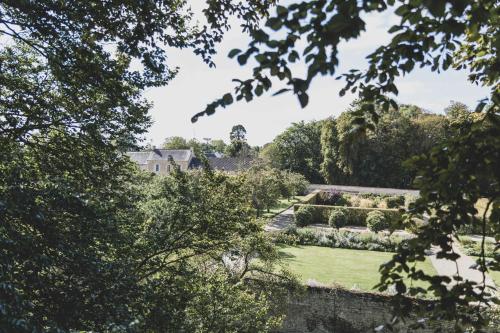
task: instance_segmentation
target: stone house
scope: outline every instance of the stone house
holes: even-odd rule
[[[170,160],[172,159],[180,168],[183,171],[187,170],[193,161],[194,155],[193,151],[188,149],[182,150],[160,149],[153,149],[148,151],[132,152],[127,153],[131,160],[137,164],[140,169],[163,175],[169,174],[173,170],[173,166]]]
[[[127,154],[133,162],[137,164],[140,169],[162,175],[168,174],[173,170],[173,166],[169,159],[172,159],[179,166],[182,171],[190,169],[197,169],[201,167],[201,161],[195,156],[193,151],[188,149],[179,150],[163,149],[155,149],[157,148],[148,151],[128,152]],[[252,158],[220,157],[208,155],[207,159],[210,165],[213,169],[232,173],[249,169],[254,161]]]

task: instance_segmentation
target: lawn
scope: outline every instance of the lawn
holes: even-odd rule
[[[271,218],[285,210],[289,207],[297,203],[303,202],[302,201],[304,197],[305,196],[297,196],[291,199],[279,199],[277,205],[271,208],[269,212],[265,211],[264,212],[263,217],[266,218]]]
[[[280,250],[290,270],[299,276],[304,283],[310,280],[314,280],[323,284],[329,284],[334,283],[339,284],[347,288],[355,288],[363,290],[373,290],[373,287],[379,282],[380,276],[378,270],[381,264],[390,260],[393,253],[370,251],[332,248],[311,246],[284,246]],[[419,267],[428,273],[436,273],[430,261],[426,261],[419,264]]]

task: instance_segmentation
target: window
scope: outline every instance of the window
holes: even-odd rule
[[[167,167],[167,172],[170,172],[170,168],[171,168],[169,164]]]
[[[160,166],[161,165],[157,164],[155,166],[155,172],[159,172],[160,170]]]

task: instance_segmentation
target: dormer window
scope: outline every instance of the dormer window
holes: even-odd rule
[[[160,170],[160,166],[161,165],[157,164],[155,166],[155,172],[159,172]]]

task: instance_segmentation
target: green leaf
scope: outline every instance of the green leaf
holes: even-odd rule
[[[279,5],[278,5],[276,9],[277,10],[277,14],[280,16],[284,16],[288,14],[288,9],[286,7]]]
[[[272,95],[272,96],[276,96],[282,94],[291,90],[292,89],[286,88],[282,88],[284,89],[281,89]]]
[[[309,100],[309,96],[304,92],[300,92],[298,95],[298,97],[301,107],[304,108],[308,105]]]
[[[234,57],[242,52],[240,49],[233,49],[229,52],[228,57],[230,58],[234,58]]]
[[[233,103],[233,97],[231,93],[229,93],[225,94],[222,98],[222,99],[225,105],[229,105]]]

